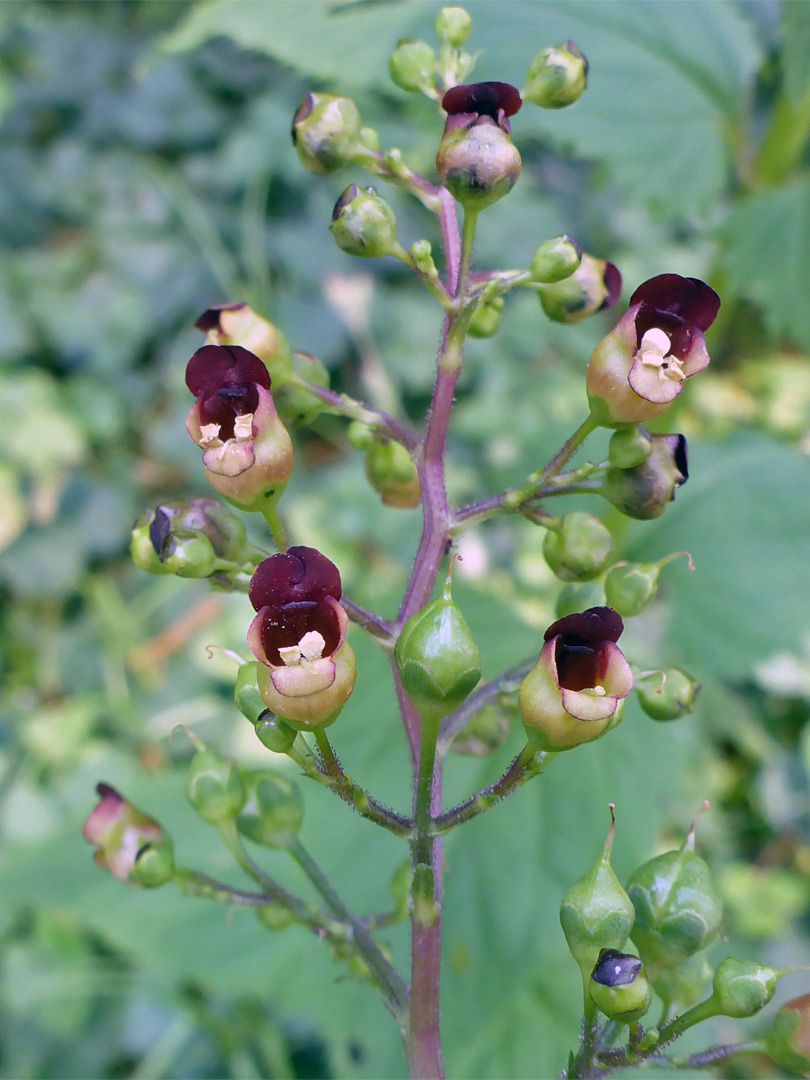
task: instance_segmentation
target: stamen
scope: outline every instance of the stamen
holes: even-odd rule
[[[589,688],[580,691],[584,694],[600,698],[606,696],[606,691],[604,687],[600,686]]]
[[[253,413],[236,416],[234,423],[234,434],[237,439],[249,439],[252,435],[252,431]]]
[[[219,439],[220,425],[216,423],[201,425],[200,445],[204,448],[217,444],[221,444],[221,440]]]
[[[279,647],[279,653],[283,663],[286,666],[298,666],[302,658],[302,654],[300,648],[296,645],[284,647]]]
[[[645,366],[657,368],[660,381],[684,381],[683,361],[668,352],[671,346],[670,339],[663,330],[654,327],[644,333],[638,351],[638,358]]]
[[[303,658],[311,661],[322,657],[326,642],[323,636],[317,631],[310,631],[303,636],[298,645]]]

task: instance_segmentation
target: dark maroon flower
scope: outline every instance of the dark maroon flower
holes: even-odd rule
[[[704,333],[713,324],[722,302],[716,292],[699,279],[682,277],[676,274],[662,274],[647,281],[637,288],[630,300],[630,307],[641,305],[635,316],[636,346],[640,346],[645,333],[654,327],[662,330],[670,337],[670,353],[683,361],[688,352],[696,329]]]
[[[342,594],[341,578],[337,567],[316,549],[303,546],[296,546],[283,553],[278,553],[265,560],[257,567],[249,586],[249,598],[255,610],[291,603],[323,600],[328,595],[339,601]]]
[[[569,615],[552,624],[544,634],[545,642],[555,639],[555,657],[559,684],[564,689],[577,691],[596,686],[603,677],[609,657],[603,646],[607,642],[616,643],[623,632],[623,622],[619,614],[609,607],[596,607],[583,612]]]
[[[487,117],[509,134],[510,128],[508,118],[518,112],[523,104],[519,91],[510,84],[499,82],[483,82],[455,86],[446,92],[442,100],[442,107],[449,116],[463,116],[467,118],[463,123],[468,124],[475,117]]]
[[[269,390],[271,383],[269,372],[263,362],[254,354],[240,346],[206,345],[195,352],[186,368],[186,384],[198,401],[200,426],[219,424],[218,438],[224,441],[234,437],[234,427],[237,417],[255,413],[259,404],[258,386]]]

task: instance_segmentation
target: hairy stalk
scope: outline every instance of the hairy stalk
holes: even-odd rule
[[[389,650],[393,648],[395,637],[393,624],[374,613],[366,610],[349,599],[344,594],[341,599],[341,604],[346,611],[351,621],[369,633],[383,647]]]
[[[333,391],[310,382],[299,376],[289,376],[289,384],[300,387],[330,406],[335,414],[358,420],[380,430],[410,451],[415,450],[419,444],[418,436],[406,425],[387,413],[369,406],[347,395]]]
[[[188,896],[214,900],[240,906],[256,908],[277,905],[277,901],[262,893],[256,893],[239,890],[192,869],[176,867],[172,881]]]
[[[521,682],[534,665],[536,659],[530,659],[506,671],[493,680],[481,686],[454,712],[444,719],[440,727],[439,739],[437,745],[437,755],[441,760],[447,754],[453,741],[472,719],[494,699],[504,693],[517,690]]]

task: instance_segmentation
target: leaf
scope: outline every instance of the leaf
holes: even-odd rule
[[[760,304],[769,330],[775,336],[785,335],[810,348],[810,312],[806,300],[810,292],[810,265],[806,256],[810,246],[810,181],[806,180],[750,197],[733,210],[721,228],[721,266],[731,290]]]
[[[810,8],[804,3],[787,0],[782,4],[781,23],[782,41],[781,64],[784,76],[786,93],[793,102],[798,103],[807,91],[810,78],[807,59],[810,54]]]

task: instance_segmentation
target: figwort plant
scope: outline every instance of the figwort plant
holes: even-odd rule
[[[248,543],[244,524],[222,503],[205,497],[148,510],[133,529],[132,556],[144,571],[210,579],[212,586],[246,592],[245,636],[254,659],[240,661],[235,700],[264,746],[293,760],[304,778],[322,786],[411,849],[395,882],[396,909],[380,917],[355,915],[298,838],[305,805],[300,788],[277,769],[247,770],[196,739],[187,794],[198,815],[217,829],[254,888],[242,891],[175,863],[172,842],[159,824],[105,783],[84,829],[100,868],[146,889],[174,882],[187,894],[255,908],[262,924],[275,931],[296,921],[312,929],[357,976],[379,992],[400,1028],[411,1075],[422,1080],[444,1076],[440,1028],[443,838],[541,775],[559,755],[612,732],[634,687],[643,709],[656,720],[672,720],[690,711],[699,686],[683,671],[639,673],[622,653],[623,618],[640,614],[655,597],[660,572],[676,555],[648,564],[614,563],[612,534],[597,518],[580,510],[553,517],[546,502],[572,493],[600,495],[632,519],[660,517],[688,475],[686,441],[681,434],[652,434],[646,429],[710,362],[704,338],[721,301],[703,281],[665,272],[634,287],[627,310],[594,351],[587,369],[587,413],[557,454],[518,486],[462,507],[449,506],[445,482],[446,438],[467,337],[497,334],[506,296],[517,288],[534,290],[548,318],[574,324],[618,302],[622,280],[617,269],[564,234],[541,242],[528,268],[503,271],[472,270],[477,218],[513,190],[522,168],[510,125],[525,102],[554,110],[572,105],[586,89],[588,61],[573,41],[546,49],[531,61],[523,91],[502,82],[465,83],[474,61],[464,48],[472,23],[466,10],[448,6],[437,17],[438,51],[422,41],[400,41],[389,62],[396,86],[429,97],[445,122],[436,153],[437,185],[414,172],[395,148],[386,152],[349,98],[310,92],[292,120],[292,141],[305,169],[325,175],[350,165],[407,192],[438,220],[443,270],[437,269],[429,240],[401,243],[394,212],[374,188],[351,184],[337,200],[330,228],[339,249],[354,257],[399,259],[416,274],[444,312],[432,400],[422,430],[332,389],[318,360],[291,351],[279,330],[239,300],[205,311],[195,324],[207,337],[188,362],[185,381],[194,399],[186,421],[211,486],[232,508],[264,515],[277,550],[269,558]],[[754,1045],[736,1043],[677,1058],[668,1049],[686,1030],[713,1016],[750,1017],[768,1004],[782,971],[727,957],[718,965],[708,996],[700,1000],[705,948],[716,939],[723,909],[707,865],[695,849],[694,824],[682,846],[641,865],[623,888],[610,864],[614,824],[600,857],[561,899],[562,929],[583,981],[582,1035],[562,1074],[571,1077],[599,1076],[646,1062],[691,1070],[723,1062]],[[391,508],[422,506],[422,537],[400,608],[392,620],[365,610],[344,596],[339,568],[315,548],[289,542],[277,509],[294,466],[289,426],[307,423],[323,412],[349,420],[351,444],[365,455],[368,480]],[[457,536],[488,518],[521,514],[546,531],[543,555],[562,582],[599,581],[605,601],[583,611],[563,611],[527,662],[482,685],[480,649],[453,595],[447,562]],[[352,620],[387,653],[413,763],[413,801],[407,813],[391,810],[343,770],[328,733],[362,676],[346,634]],[[501,777],[449,810],[442,802],[442,765],[451,742],[515,690],[526,743]],[[810,1068],[810,1003],[801,997],[783,1007],[766,1040],[768,1054],[791,1067]],[[289,853],[313,884],[320,906],[287,890],[255,862],[244,841]],[[411,920],[411,971],[396,970],[384,940],[386,926]],[[597,427],[612,429],[608,461],[569,467],[576,452]],[[663,1010],[654,1025],[642,1026],[655,994]]]

